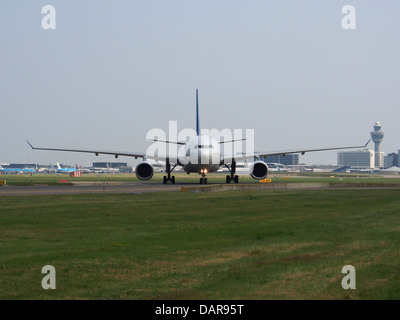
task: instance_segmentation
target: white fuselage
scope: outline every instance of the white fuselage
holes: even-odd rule
[[[212,172],[216,172],[219,168],[221,164],[221,155],[220,144],[213,137],[204,135],[200,135],[190,139],[178,153],[178,164],[182,166],[184,171],[188,173],[194,172],[199,173],[203,172],[207,173]]]

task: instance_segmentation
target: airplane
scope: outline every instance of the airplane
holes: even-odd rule
[[[75,172],[78,170],[75,168],[62,168],[59,163],[58,161],[57,163],[57,168],[56,173],[68,173]]]
[[[111,168],[109,164],[110,163],[106,163],[106,168],[102,167],[98,167],[84,168],[80,167],[80,171],[83,173],[89,173],[104,174],[115,173],[119,173],[119,168]]]
[[[87,168],[84,168],[81,166],[78,167],[76,164],[76,171],[78,171],[82,173],[92,173],[91,169]]]
[[[283,164],[277,163],[268,163],[269,169],[270,171],[281,172],[281,171],[287,171],[287,169],[285,170],[285,166]]]
[[[116,158],[120,156],[125,156],[137,158],[142,158],[143,161],[136,166],[135,171],[137,178],[141,180],[148,180],[152,178],[154,173],[154,168],[146,159],[160,160],[165,162],[166,170],[166,174],[163,178],[163,183],[175,183],[175,176],[171,175],[175,168],[179,166],[187,173],[197,173],[201,175],[200,184],[207,184],[207,173],[217,172],[220,168],[225,166],[230,174],[226,175],[226,183],[239,183],[239,178],[237,174],[237,162],[251,159],[256,160],[250,164],[249,172],[251,177],[258,180],[265,179],[269,172],[269,168],[265,162],[258,160],[261,157],[299,153],[303,155],[308,152],[362,148],[366,147],[370,140],[365,145],[311,149],[302,149],[272,152],[260,152],[251,154],[239,153],[231,155],[226,155],[221,152],[220,144],[235,142],[246,139],[226,141],[217,141],[213,136],[200,134],[198,94],[198,89],[196,89],[196,135],[190,138],[187,142],[154,140],[162,143],[180,145],[182,146],[178,154],[172,155],[146,155],[146,153],[134,152],[122,152],[116,151],[72,149],[35,147],[27,140],[30,147],[34,150],[59,151],[71,152],[92,153],[98,156],[99,154],[112,155]],[[208,159],[208,161],[199,161],[199,159]]]
[[[1,173],[12,174],[29,174],[36,173],[36,169],[30,168],[3,168],[0,164],[0,171]]]
[[[37,169],[37,173],[43,174],[47,174],[56,173],[56,169],[50,164],[50,165],[45,167],[41,167]]]
[[[103,173],[118,173],[119,171],[119,169],[118,168],[114,168],[110,167],[109,163],[106,163],[106,167],[107,168],[103,169]]]

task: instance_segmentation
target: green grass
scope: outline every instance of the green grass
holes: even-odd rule
[[[169,193],[0,197],[0,299],[400,299],[400,190],[325,190],[321,191],[252,191],[211,193]],[[57,290],[43,290],[41,268],[48,263],[56,268]],[[357,290],[344,290],[341,286],[343,265],[353,265],[356,269]]]

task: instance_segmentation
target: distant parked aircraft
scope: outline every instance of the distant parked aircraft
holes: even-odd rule
[[[59,163],[58,161],[57,164],[57,171],[55,172],[60,173],[68,173],[75,172],[78,170],[75,168],[62,168]]]
[[[3,168],[0,164],[0,171],[1,173],[12,174],[29,174],[36,173],[36,169],[30,168]]]

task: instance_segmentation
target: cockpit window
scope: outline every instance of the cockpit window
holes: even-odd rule
[[[212,149],[212,145],[197,145],[196,144],[195,149],[199,148],[200,149]]]

